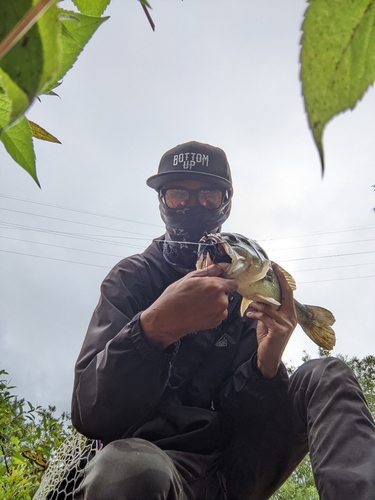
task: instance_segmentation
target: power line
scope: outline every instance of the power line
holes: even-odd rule
[[[11,251],[0,249],[0,252],[4,252],[12,254],[20,255],[25,256],[37,258],[50,260],[55,261],[64,262],[74,264],[84,265],[94,267],[109,269],[109,267],[107,266],[96,265],[94,264],[83,262],[78,262],[69,260],[54,258],[29,254],[19,252]]]
[[[132,248],[142,249],[141,245],[133,245],[125,243],[120,243],[111,241],[99,240],[90,236],[82,235],[77,235],[73,233],[69,233],[52,230],[46,230],[37,228],[30,226],[26,226],[18,225],[17,227],[25,229],[38,231],[43,232],[50,234],[81,239],[85,241],[93,241],[99,243],[109,244],[123,247],[124,246]],[[371,250],[369,251],[361,252],[341,253],[343,254],[326,255],[307,257],[302,257],[291,259],[279,259],[280,261],[287,262],[291,262],[305,260],[311,260],[327,258],[341,257],[361,255],[371,253],[375,253],[375,250]],[[0,236],[1,237],[7,239],[14,239],[18,241],[23,241],[32,243],[36,243],[29,240],[20,239],[4,236]],[[50,245],[48,246],[58,246],[56,245]],[[65,246],[60,248],[66,248]],[[70,250],[74,250],[72,247]]]
[[[266,239],[262,238],[257,240],[258,242],[263,241],[274,241],[288,239],[298,238],[328,234],[333,234],[345,232],[359,231],[371,229],[375,229],[375,226],[371,225],[369,226],[362,226],[351,228],[346,228],[334,230],[325,231],[296,235],[287,236],[276,238],[270,238]]]
[[[295,246],[286,248],[281,248],[267,249],[267,252],[286,251],[303,249],[335,245],[349,244],[364,243],[375,241],[375,238],[368,238],[370,239],[357,240],[343,241],[337,242],[323,243],[319,244],[307,245],[296,247]]]
[[[115,246],[126,247],[138,249],[142,249],[145,247],[138,245],[133,245],[128,243],[124,243],[114,242],[109,240],[107,241],[94,238],[94,237],[77,234],[72,233],[68,233],[59,231],[36,228],[31,226],[13,225],[9,228],[20,229],[44,233],[50,235],[56,235],[64,237],[76,239],[103,244]],[[149,241],[149,239],[146,240]]]
[[[0,252],[3,252],[18,255],[36,258],[68,263],[73,264],[83,265],[100,268],[109,269],[109,267],[85,262],[79,262],[70,260],[55,258],[24,253],[19,252],[0,249]],[[363,276],[335,278],[323,280],[309,281],[298,282],[298,285],[305,284],[317,283],[339,281],[343,281],[348,280],[370,278],[374,278],[375,275],[369,275],[367,276]]]
[[[306,257],[299,258],[293,259],[286,259],[288,260],[283,259],[283,262],[290,262],[299,261],[310,260],[326,258],[330,258],[347,256],[351,256],[368,254],[375,253],[375,249],[370,251],[358,252],[341,254],[329,255],[322,256]]]
[[[125,230],[121,229],[114,228],[110,228],[103,226],[86,223],[77,221],[73,221],[45,215],[37,214],[31,214],[27,212],[11,209],[0,207],[0,210],[2,210],[20,214],[38,217],[51,220],[63,222],[67,222],[69,223],[92,227],[103,229],[107,229],[124,233],[135,234],[137,235],[150,237],[150,235]]]
[[[104,253],[91,250],[86,250],[77,248],[67,247],[60,245],[51,244],[27,240],[3,236],[0,235],[0,238],[8,239],[16,241],[26,242],[29,243],[34,244],[51,247],[64,249],[67,250],[77,251],[87,253],[105,256],[120,258],[123,258],[123,256],[111,254]]]
[[[40,202],[28,199],[20,198],[15,197],[3,194],[0,194],[0,197],[15,200],[34,204],[44,206],[51,207],[59,209],[64,210],[96,216],[133,223],[155,227],[162,227],[161,225],[157,225],[144,222],[127,219],[110,215],[92,212],[80,209],[76,209],[57,205]]]
[[[333,266],[321,268],[307,269],[297,270],[293,271],[293,273],[306,272],[315,271],[328,270],[342,268],[355,267],[367,265],[375,265],[375,262],[372,262],[368,263],[364,263],[348,264],[337,266]]]
[[[164,231],[164,226],[147,223],[142,221],[136,221],[131,219],[127,219],[115,216],[78,209],[46,203],[45,203],[23,198],[19,198],[3,194],[0,193],[0,197],[33,204],[65,210],[73,212],[80,213],[127,222],[154,227],[160,228]],[[375,229],[375,225],[370,225],[368,226],[363,226],[344,228],[326,231],[322,231],[297,235],[288,236],[273,238],[261,238],[257,239],[258,242],[275,241],[289,239],[298,238],[328,234],[335,234],[340,233],[366,230],[371,229]],[[25,214],[39,216],[36,214],[30,214],[27,212],[20,212]],[[98,228],[103,226],[94,226]],[[141,233],[132,233],[136,235]],[[68,222],[75,222],[73,221],[65,221]],[[105,229],[111,229],[110,227]],[[128,232],[127,230],[122,232]],[[313,246],[319,246],[318,244]],[[297,248],[303,248],[302,246]],[[114,229],[120,231],[120,230]]]
[[[111,254],[89,250],[81,249],[72,247],[68,247],[61,245],[51,244],[29,240],[5,236],[0,235],[0,238],[16,241],[34,244],[67,250],[99,255],[110,257],[123,258],[123,255],[119,255]],[[356,267],[366,265],[374,265],[375,262],[368,263],[346,264],[345,265],[324,267],[309,269],[295,270],[294,273],[307,272],[327,270],[342,268]],[[142,247],[133,245],[120,244],[120,246],[128,246],[132,248],[142,249]],[[343,254],[340,256],[344,256],[348,254]]]
[[[129,240],[150,241],[153,237],[147,234],[130,231],[56,217],[6,208],[0,208],[5,211],[56,221],[88,227],[98,228],[120,233],[121,235],[116,234],[108,235],[75,233],[68,231],[62,231],[18,224],[4,221],[3,228],[33,231],[51,235],[72,238],[102,244],[139,249],[143,250],[144,246],[128,243]],[[127,219],[55,205],[0,194],[1,197],[13,200],[85,214],[128,222],[161,228],[155,225]],[[122,258],[122,256],[91,250],[87,250],[49,243],[37,242],[25,239],[6,236],[0,236],[6,239],[56,248],[60,248],[64,250],[75,251],[111,257]],[[333,234],[373,229],[375,226],[361,226],[292,236],[277,238],[265,239],[260,241],[272,241],[326,234]],[[361,252],[355,252],[309,257],[301,257],[293,259],[279,259],[283,262],[292,262],[318,259],[347,257],[374,253],[375,251],[370,250]],[[272,251],[276,252],[286,250],[293,250],[334,245],[345,245],[359,243],[367,243],[375,239],[369,238],[355,241],[324,243],[282,249],[278,248]],[[2,250],[4,252],[77,264],[90,265],[96,267],[106,267],[98,265],[35,255],[25,253]],[[296,272],[318,271],[363,265],[371,265],[364,263],[344,265],[302,270]],[[354,278],[339,278],[319,281],[335,281],[345,279],[356,279]],[[118,242],[118,237],[125,241]],[[305,283],[313,283],[317,281],[310,281]]]
[[[148,236],[146,237],[136,237],[112,235],[92,235],[88,234],[65,232],[31,226],[21,225],[4,221],[0,221],[0,224],[5,224],[8,228],[30,230],[70,237],[76,237],[102,243],[108,243],[104,240],[100,240],[95,238],[122,238],[146,241],[150,241],[153,237],[149,235],[145,235],[138,233],[130,232],[130,234],[140,234],[140,236]],[[270,250],[275,252],[289,250],[327,246],[346,244],[350,244],[375,241],[374,237],[369,239],[353,241],[337,242],[305,246]],[[332,257],[330,256],[319,256],[315,257],[311,257],[292,259],[290,260],[298,260],[319,258]],[[349,254],[339,254],[331,256],[357,255],[361,253],[359,252],[355,253]],[[61,219],[56,220],[62,220],[66,222],[71,222],[83,225],[86,223],[68,221]],[[109,241],[110,244],[117,244],[117,242]],[[122,230],[114,229],[114,230],[123,232]],[[143,247],[137,246],[134,248],[141,248]],[[96,227],[103,227],[101,226],[93,226]],[[105,229],[111,229],[110,227]],[[195,241],[194,244],[198,244]],[[119,244],[122,246],[125,244]]]
[[[375,275],[367,275],[369,276],[364,276],[348,277],[336,278],[324,280],[311,281],[303,282],[298,282],[298,285],[305,284],[318,283],[327,282],[352,280],[357,279],[374,278],[375,276]]]

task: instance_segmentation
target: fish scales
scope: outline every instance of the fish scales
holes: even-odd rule
[[[271,262],[263,248],[255,241],[237,233],[222,233],[206,234],[200,241],[198,252],[197,268],[201,269],[213,263],[220,265],[224,270],[222,277],[234,280],[238,286],[238,292],[243,298],[241,306],[241,314],[243,314],[250,302],[255,301],[268,303],[275,307],[280,307],[281,293],[280,285],[272,267]],[[294,299],[298,323],[311,340],[324,349],[331,350],[335,346],[336,340],[335,333],[331,326],[335,323],[334,315],[328,310],[322,307],[303,304]],[[290,274],[279,266],[291,288],[296,290],[296,282]]]

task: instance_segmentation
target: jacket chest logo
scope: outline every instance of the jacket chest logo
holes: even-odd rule
[[[227,335],[225,332],[216,343],[215,346],[218,347],[227,347],[228,344]]]

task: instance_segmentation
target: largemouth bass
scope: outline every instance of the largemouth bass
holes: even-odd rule
[[[264,249],[255,241],[235,233],[218,233],[214,234],[206,234],[200,241],[198,252],[197,268],[201,269],[213,263],[220,265],[224,270],[222,277],[232,279],[238,284],[238,293],[243,297],[241,305],[241,314],[243,314],[250,302],[254,301],[267,303],[276,307],[280,307],[281,292],[279,283],[270,261]],[[327,350],[331,350],[335,344],[335,333],[331,326],[335,321],[333,314],[328,310],[318,306],[304,305],[294,299],[298,323],[313,342]],[[292,289],[296,290],[296,283],[292,276],[286,271],[280,268]]]

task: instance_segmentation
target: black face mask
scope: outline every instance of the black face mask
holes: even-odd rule
[[[219,232],[222,224],[226,221],[229,216],[231,208],[231,196],[225,196],[222,205],[217,209],[207,209],[202,206],[198,205],[187,207],[181,210],[171,209],[167,207],[159,192],[159,207],[162,219],[166,226],[166,232],[163,250],[164,256],[167,261],[184,272],[190,271],[196,268],[197,252],[198,245],[196,243],[201,239],[205,232],[212,233]]]

